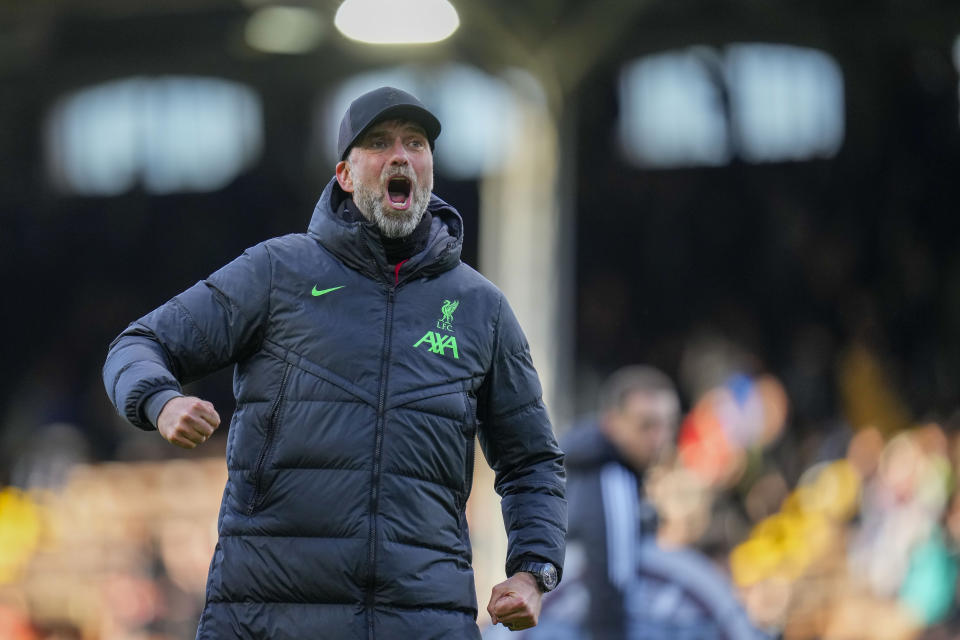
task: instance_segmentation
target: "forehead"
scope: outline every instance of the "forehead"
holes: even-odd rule
[[[378,122],[371,126],[365,133],[363,137],[366,138],[371,136],[388,134],[393,133],[414,133],[426,137],[426,131],[421,125],[411,120],[399,119],[391,119]]]
[[[624,400],[621,411],[627,414],[649,414],[654,413],[671,416],[679,411],[678,401],[674,393],[664,390],[645,390],[631,392]]]

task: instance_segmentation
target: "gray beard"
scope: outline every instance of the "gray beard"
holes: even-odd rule
[[[354,203],[366,219],[376,224],[382,236],[389,238],[399,238],[408,236],[419,224],[428,206],[432,189],[432,178],[429,184],[419,184],[415,182],[411,171],[402,171],[392,170],[384,173],[380,184],[385,184],[389,176],[402,175],[411,180],[411,185],[418,184],[411,190],[411,206],[405,211],[388,210],[383,207],[383,196],[380,185],[373,189],[369,189],[362,183],[355,184],[353,195]]]

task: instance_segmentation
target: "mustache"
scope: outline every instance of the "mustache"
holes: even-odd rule
[[[384,169],[381,175],[381,181],[386,182],[395,177],[403,177],[409,180],[412,184],[416,184],[416,175],[412,168],[408,166],[395,166]]]

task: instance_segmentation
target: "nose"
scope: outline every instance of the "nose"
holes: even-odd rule
[[[402,139],[399,137],[394,140],[391,150],[391,154],[390,163],[393,165],[406,165],[409,161],[407,149],[405,147]]]

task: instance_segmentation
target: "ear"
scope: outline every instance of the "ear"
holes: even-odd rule
[[[354,189],[352,178],[350,164],[346,161],[339,161],[336,166],[336,177],[340,187],[345,193],[352,193]]]
[[[598,421],[598,426],[603,433],[610,435],[614,428],[615,425],[611,424],[616,420],[616,412],[613,410],[606,410],[600,414]]]

